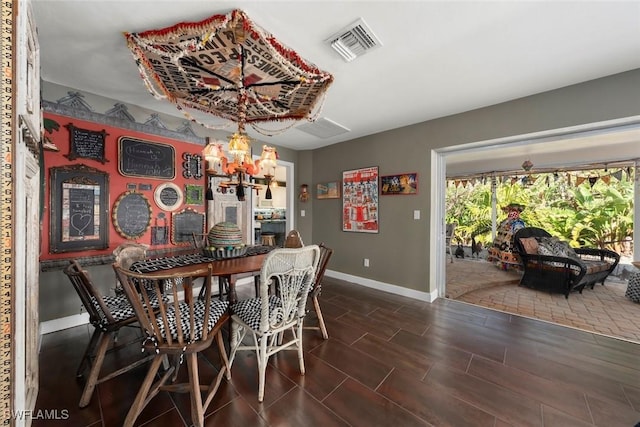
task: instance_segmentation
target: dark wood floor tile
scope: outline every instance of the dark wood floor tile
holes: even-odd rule
[[[635,411],[628,405],[623,405],[610,400],[602,399],[591,396],[587,396],[587,400],[593,416],[594,424],[599,427],[619,427],[635,426],[640,420],[640,412]]]
[[[368,387],[374,388],[377,387],[393,368],[389,365],[381,362],[368,355],[346,345],[338,341],[328,340],[327,342],[313,350],[312,353],[330,365],[361,382]]]
[[[320,303],[323,316],[325,319],[330,318],[336,318],[350,311],[348,307],[336,305],[330,300],[325,299],[321,296],[319,303]],[[308,301],[307,309],[313,311]]]
[[[231,381],[224,380],[206,413],[206,426],[331,425],[432,425],[505,427],[510,426],[619,426],[631,427],[640,420],[640,370],[637,363],[640,345],[447,299],[427,303],[329,277],[324,284],[320,301],[330,337],[327,341],[315,330],[304,330],[306,374],[300,376],[296,352],[282,352],[271,357],[267,371],[265,403],[257,403],[258,378],[255,352],[240,352],[233,366]],[[84,381],[75,381],[75,371],[94,327],[83,325],[43,336],[40,357],[40,388],[35,410],[68,409],[70,418],[60,424],[78,427],[99,427],[120,426],[146,373],[147,365],[99,385],[88,407],[83,409],[77,407]],[[162,393],[153,398],[135,425],[183,427],[190,422],[190,407],[186,395]],[[201,381],[209,382],[222,364],[214,347],[201,352]],[[112,369],[141,356],[139,344],[115,350],[107,358],[105,368]],[[251,282],[238,290],[241,297],[254,296]],[[127,336],[135,337],[137,329],[127,328],[121,332],[121,344]],[[33,420],[36,427],[54,425],[48,420]],[[315,314],[311,308],[305,322],[316,322]],[[582,405],[586,405],[591,418],[584,416]],[[228,331],[225,326],[223,333],[228,346]]]
[[[258,373],[257,362],[255,352],[251,351],[240,351],[237,354],[232,366],[232,373],[231,384],[234,388],[249,404],[256,412],[260,412],[264,407],[267,407],[280,398],[290,390],[297,385],[290,380],[277,369],[271,365],[267,365],[265,384],[264,399],[261,404],[258,400]]]
[[[334,368],[313,354],[306,351],[304,356],[305,368],[305,374],[301,375],[299,369],[299,365],[297,357],[297,352],[291,351],[283,351],[271,357],[270,363],[301,388],[312,396],[321,401],[337,387],[342,382],[348,377],[345,374]]]
[[[495,421],[495,417],[445,392],[441,389],[432,385],[421,382],[417,376],[402,372],[394,371],[386,378],[377,390],[378,393],[386,397],[434,426],[445,426],[458,427],[467,426],[471,427],[480,426],[492,426]]]
[[[640,412],[640,383],[637,387],[623,386],[623,389],[626,395],[634,410]]]
[[[538,345],[538,354],[543,356],[548,359],[564,363],[568,360],[572,359],[574,365],[578,365],[594,375],[596,375],[616,381],[626,385],[635,386],[640,383],[640,371],[637,366],[629,366],[618,363],[619,359],[616,355],[603,352],[598,352],[590,353],[588,349],[574,348],[575,349],[556,346]]]
[[[597,334],[593,334],[595,342],[599,345],[603,347],[615,349],[615,350],[632,354],[640,358],[640,344],[634,342],[630,342],[623,339],[619,339],[602,335]]]
[[[528,372],[485,359],[474,357],[471,362],[468,370],[469,374],[498,385],[551,406],[583,421],[591,421],[584,393],[556,381],[539,377]]]
[[[260,414],[265,418],[270,426],[278,427],[301,426],[309,427],[316,426],[320,427],[337,426],[348,426],[347,422],[341,419],[326,406],[322,404],[312,396],[301,388],[297,388],[292,390]]]
[[[436,365],[429,372],[424,381],[427,385],[433,385],[443,389],[448,393],[476,407],[516,426],[541,426],[541,403],[525,396],[465,373]]]
[[[364,298],[360,299],[353,297],[343,295],[339,298],[333,298],[329,301],[333,304],[349,311],[359,313],[365,315],[380,307],[381,304],[377,301],[373,300],[373,302],[371,298]],[[399,305],[396,305],[395,308],[399,308]]]
[[[40,344],[40,352],[42,353],[47,351],[54,347],[63,347],[69,345],[76,345],[80,342],[88,343],[94,328],[89,324],[79,326],[58,331],[48,334],[42,336]]]
[[[148,367],[144,365],[131,371],[125,375],[116,377],[99,385],[97,389],[99,396],[104,423],[104,427],[116,427],[121,426],[137,394],[147,372]],[[169,393],[165,392],[160,392],[153,398],[141,412],[136,421],[136,425],[143,424],[161,414],[175,408]]]
[[[410,318],[396,312],[384,308],[382,309],[378,309],[372,312],[368,316],[370,319],[390,325],[394,325],[404,330],[420,335],[426,331],[429,325],[425,320],[421,321],[416,319]]]
[[[587,427],[593,425],[591,421],[587,422],[572,417],[565,413],[547,405],[543,405],[543,419],[544,427]]]
[[[348,312],[337,319],[338,322],[360,330],[363,332],[368,332],[376,335],[386,340],[390,339],[394,335],[401,329],[398,326],[381,321],[373,320],[370,316],[352,312]]]
[[[164,427],[168,426],[177,427],[187,426],[187,425],[179,412],[176,408],[172,408],[166,412],[158,415],[154,418],[142,424],[135,423],[141,427]]]
[[[325,322],[331,341],[340,341],[348,345],[353,343],[367,333],[367,331],[339,321],[331,318],[325,318]]]
[[[205,426],[208,427],[259,427],[265,427],[269,425],[251,406],[244,398],[238,396],[211,414],[205,417]]]
[[[390,340],[390,343],[422,355],[434,363],[440,363],[444,365],[455,369],[465,371],[471,359],[471,353],[449,345],[445,342],[428,338],[423,336],[418,336],[405,331],[401,331]]]
[[[433,363],[425,356],[398,345],[394,345],[385,340],[371,334],[367,334],[355,342],[351,347],[359,350],[373,358],[381,362],[401,370],[413,373],[417,377],[422,379]]]
[[[393,426],[401,426],[405,427],[416,426],[428,426],[426,422],[367,387],[352,379],[348,379],[324,401],[325,405],[352,426],[378,426],[382,427]]]
[[[470,328],[462,328],[449,324],[440,323],[437,325],[432,325],[423,336],[427,338],[441,341],[465,351],[493,360],[503,362],[506,348],[505,344],[492,336],[490,329],[485,328],[481,331]]]
[[[616,381],[591,372],[587,367],[580,363],[567,364],[567,359],[561,360],[551,359],[531,353],[508,350],[505,360],[505,365],[528,372],[540,378],[548,379],[560,384],[597,396],[606,397],[625,404],[628,400],[620,384]]]

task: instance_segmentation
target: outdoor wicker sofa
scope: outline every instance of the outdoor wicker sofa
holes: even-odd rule
[[[569,293],[575,290],[581,293],[586,286],[593,288],[596,283],[600,282],[604,285],[605,280],[619,262],[620,255],[613,251],[605,249],[589,248],[571,248],[568,244],[557,239],[541,228],[533,227],[525,227],[517,231],[514,240],[514,246],[521,259],[523,271],[520,285],[536,289],[544,289],[550,292],[563,293],[567,299]]]

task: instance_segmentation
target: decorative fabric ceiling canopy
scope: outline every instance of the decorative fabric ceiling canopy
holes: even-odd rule
[[[156,98],[169,100],[189,118],[208,126],[197,119],[188,111],[197,110],[236,122],[242,132],[245,123],[252,124],[271,121],[310,119],[318,101],[323,99],[327,89],[334,79],[332,75],[319,69],[299,56],[296,52],[284,46],[269,33],[252,22],[242,10],[234,10],[225,15],[216,15],[199,22],[183,22],[166,28],[135,33],[125,33],[128,46],[132,52],[147,87]]]

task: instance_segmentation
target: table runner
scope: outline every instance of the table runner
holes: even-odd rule
[[[221,260],[221,259],[209,257],[201,253],[195,253],[191,254],[185,254],[138,261],[131,265],[130,270],[139,273],[148,273],[178,267]],[[266,254],[277,247],[272,246],[265,246],[257,245],[248,247],[246,253],[236,258]]]

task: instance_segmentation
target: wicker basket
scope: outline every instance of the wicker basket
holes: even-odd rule
[[[247,250],[247,246],[242,245],[244,246],[236,247],[217,248],[207,247],[203,248],[203,252],[205,256],[216,259],[223,259],[239,257],[244,256]]]

